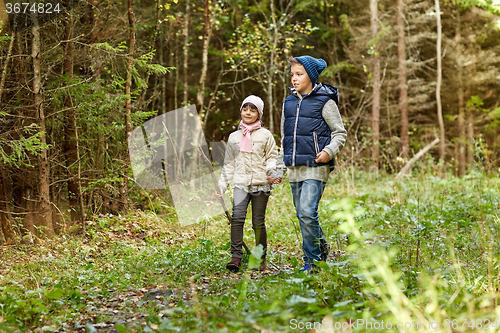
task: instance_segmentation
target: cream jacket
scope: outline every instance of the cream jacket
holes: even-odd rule
[[[266,177],[276,169],[276,163],[278,155],[274,138],[270,131],[264,128],[260,128],[251,132],[252,148],[253,152],[239,152],[239,144],[242,137],[242,131],[238,130],[230,134],[226,148],[224,164],[221,174],[221,178],[219,182],[219,186],[223,192],[232,181],[234,185],[244,185],[244,186],[269,184]]]

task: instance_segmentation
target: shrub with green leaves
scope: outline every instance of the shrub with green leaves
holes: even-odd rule
[[[271,271],[264,274],[251,271],[258,263],[263,250],[256,246],[249,257],[244,258],[241,272],[236,274],[227,271],[224,266],[229,258],[229,228],[224,216],[196,225],[181,228],[171,216],[137,211],[125,216],[96,216],[87,227],[88,234],[82,238],[66,235],[56,240],[43,240],[43,246],[5,248],[5,254],[13,260],[3,262],[0,274],[0,331],[61,331],[176,332],[297,332],[299,324],[313,328],[323,322],[349,325],[356,332],[378,331],[366,323],[411,323],[409,331],[461,331],[480,330],[500,324],[499,289],[499,251],[496,245],[500,230],[500,178],[475,172],[462,179],[453,178],[441,179],[428,174],[399,181],[381,175],[361,174],[352,178],[353,173],[340,170],[327,186],[319,210],[321,223],[332,248],[332,255],[327,263],[319,263],[317,274],[307,275],[299,271],[302,266],[301,238],[288,184],[277,187],[270,199],[266,216],[269,240],[267,261]],[[255,238],[250,223],[246,223],[244,239],[252,249]]]

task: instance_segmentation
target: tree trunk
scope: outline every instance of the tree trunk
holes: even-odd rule
[[[398,39],[397,37],[398,51],[398,70],[399,92],[399,107],[401,115],[400,152],[400,157],[409,158],[409,133],[408,135],[409,127],[408,117],[407,96],[407,89],[406,62],[404,20],[404,4],[403,0],[397,0],[397,23],[396,21]]]
[[[424,155],[434,146],[441,140],[437,138],[433,141],[433,142],[429,144],[412,157],[410,161],[407,162],[407,163],[401,170],[396,177],[397,180],[410,170],[413,164]]]
[[[183,52],[184,50],[183,59],[183,98],[182,107],[186,107],[188,104],[188,61],[189,39],[189,31],[190,9],[190,1],[188,0],[186,2],[184,26],[184,43]],[[186,168],[188,161],[186,161],[186,154],[184,154],[186,140],[185,136],[187,132],[187,108],[182,113],[182,118],[180,127],[181,129],[178,133],[177,142],[180,142],[179,157],[179,175],[183,173]]]
[[[97,0],[92,0],[90,1],[89,2],[88,9],[89,21],[89,25],[91,28],[90,36],[89,41],[90,43],[94,43],[96,39],[97,35],[96,22],[97,10],[96,5],[97,7]]]
[[[188,80],[188,62],[189,40],[189,30],[190,8],[190,1],[186,0],[186,7],[184,25],[184,43],[183,74],[183,81],[184,79],[183,86],[183,106],[188,106],[188,87],[189,89]]]
[[[474,108],[467,108],[466,111],[467,118],[466,125],[467,132],[466,143],[467,147],[466,154],[466,164],[469,168],[471,166],[474,160]],[[466,92],[465,96],[467,101],[471,98],[471,84],[470,80],[466,80]],[[467,69],[467,77],[471,78],[471,71]]]
[[[211,30],[210,5],[210,0],[204,0],[205,20],[205,32],[203,48],[202,57],[202,68],[199,83],[197,95],[198,111],[200,115],[203,115],[204,97],[204,93],[207,73],[208,61],[208,51],[210,43],[211,35]]]
[[[202,130],[204,130],[209,118],[208,118],[210,113],[211,107],[213,103],[220,85],[221,78],[223,74],[222,75],[222,70],[221,70],[216,80],[214,87],[213,92],[211,95],[211,97],[207,105],[206,113],[205,114],[203,120],[202,126]]]
[[[76,155],[78,163],[77,177],[78,181],[77,185],[80,208],[80,214],[83,233],[84,235],[86,232],[86,216],[83,197],[82,193],[81,180],[81,162],[79,150],[78,137],[78,130],[76,121],[76,117],[72,119],[74,120],[74,122],[73,126],[75,130]]]
[[[474,161],[474,116],[473,111],[471,108],[469,111],[468,109],[467,120],[467,165],[470,166]]]
[[[35,234],[36,206],[36,190],[35,186],[36,182],[34,175],[36,164],[36,159],[30,152],[28,156],[30,163],[33,167],[25,167],[21,168],[20,173],[14,175],[13,181],[17,183],[14,195],[15,201],[14,206],[14,210],[18,207],[24,207],[24,212],[22,208],[17,210],[18,213],[22,212],[26,213],[21,231],[22,235],[26,233]],[[16,41],[16,53],[18,61],[17,66],[17,80],[22,87],[26,87],[28,82],[27,75],[28,72],[26,64],[28,58],[26,55],[27,51],[24,48],[25,41],[22,34],[17,34]],[[25,88],[19,91],[19,100],[24,107],[26,103],[31,97]],[[23,116],[23,111],[19,111],[16,115],[15,126],[19,127],[23,126],[24,121]],[[30,124],[36,116],[32,110],[25,107],[26,116],[30,119]]]
[[[128,48],[129,50],[127,62],[127,73],[125,91],[127,98],[125,104],[125,138],[128,147],[128,137],[132,131],[131,118],[131,95],[132,77],[133,55],[134,55],[136,38],[135,33],[135,26],[134,17],[133,0],[128,0],[128,11],[129,33]],[[120,186],[120,210],[125,211],[128,207],[128,173],[130,166],[130,157],[127,149],[124,153],[123,159],[124,163],[123,180]]]
[[[13,228],[11,223],[7,217],[7,214],[3,212],[0,212],[0,223],[1,231],[4,237],[6,243],[9,244],[13,243],[15,239],[15,236]]]
[[[48,238],[54,235],[54,230],[52,224],[52,212],[50,200],[50,176],[50,172],[47,149],[43,148],[40,153],[38,158],[39,164],[39,200],[38,204],[39,222],[38,220],[40,226],[44,227],[43,231]],[[41,79],[41,58],[39,26],[36,21],[32,30],[33,37],[32,44],[32,50],[34,77],[33,80],[33,90],[36,114],[39,125],[40,139],[40,143],[45,146],[46,142],[46,130],[45,117],[43,105],[43,98],[41,88],[42,84]]]
[[[5,81],[7,75],[7,71],[9,62],[11,56],[15,38],[15,32],[12,32],[7,55],[4,61],[4,65],[1,76],[0,81],[0,106],[1,104],[2,98]]]
[[[274,29],[273,30],[273,44],[271,49],[270,60],[270,65],[268,75],[268,84],[267,89],[268,97],[269,129],[271,133],[275,134],[274,125],[274,118],[273,113],[274,109],[273,107],[274,103],[273,98],[274,94],[273,93],[273,86],[275,66],[275,58],[278,40],[279,38],[278,25],[276,21],[275,9],[274,8],[274,2],[272,1],[270,2],[271,12],[271,17],[273,24]]]
[[[36,190],[33,184],[36,183],[34,175],[34,170],[25,170],[26,178],[26,185],[24,195],[26,202],[26,217],[23,222],[23,232],[25,231],[30,234],[39,236],[35,228],[35,225],[38,225],[38,217],[36,214],[36,198],[35,194]]]
[[[0,226],[6,242],[13,242],[15,237],[14,231],[11,222],[8,218],[9,207],[8,206],[9,204],[7,200],[6,189],[4,186],[3,171],[4,170],[0,170]]]
[[[172,86],[175,80],[174,77],[174,70],[170,70],[168,74],[168,89],[165,83],[164,92],[165,96],[168,96],[168,110],[174,110],[174,90]],[[172,66],[174,62],[175,40],[172,36],[168,41],[166,48],[168,54],[167,61],[168,66]],[[167,29],[167,34],[171,36],[172,34],[170,25]],[[175,75],[177,75],[178,71],[175,67]],[[167,77],[163,76],[163,77],[166,82]],[[177,84],[177,82],[174,83]]]
[[[89,41],[90,45],[98,42],[98,35],[99,27],[102,23],[102,21],[96,19],[100,10],[97,8],[98,2],[97,0],[92,0],[89,6],[88,10],[90,17],[90,25],[91,31]],[[101,75],[101,64],[99,61],[95,61],[94,66],[94,75],[96,83],[96,87],[101,87],[101,80],[100,82]]]
[[[52,224],[56,235],[59,235],[64,228],[64,226],[61,222],[61,218],[64,218],[61,213],[59,209],[60,201],[60,193],[55,193],[57,192],[53,185],[50,188],[50,200],[52,204],[51,206],[52,216]],[[50,178],[53,178],[53,174],[52,177]]]
[[[176,51],[174,55],[175,59],[175,69],[176,67],[175,74],[174,93],[174,109],[177,109],[178,107],[178,94],[179,74],[179,56],[177,52]],[[177,120],[176,123],[177,125]]]
[[[161,74],[161,90],[160,94],[161,102],[161,109],[160,114],[165,114],[167,111],[166,100],[168,95],[166,85],[166,74]],[[159,57],[160,65],[164,65],[164,37],[161,32],[161,27],[159,23],[157,23],[157,36],[159,47]],[[160,22],[160,13],[161,1],[158,1],[157,16],[157,22]]]
[[[370,0],[371,26],[372,39],[374,40],[375,46],[374,45],[375,51],[373,59],[373,91],[372,114],[373,147],[372,155],[372,159],[375,170],[378,170],[379,164],[379,147],[380,133],[379,129],[380,115],[380,61],[378,51],[378,44],[375,40],[378,34],[378,0]]]
[[[9,211],[9,203],[8,196],[6,190],[4,178],[3,176],[4,170],[0,170],[0,227],[4,237],[5,241],[9,243],[14,241],[14,232],[11,224]],[[2,101],[3,90],[7,73],[9,61],[12,54],[15,38],[15,32],[12,32],[7,55],[5,59],[0,81],[0,106]]]
[[[455,51],[457,59],[457,79],[458,89],[457,93],[458,101],[458,124],[459,136],[456,141],[457,149],[458,156],[456,158],[458,162],[458,176],[461,177],[465,174],[465,144],[466,132],[464,115],[465,105],[464,91],[463,78],[463,64],[461,42],[461,34],[460,9],[457,10],[456,31],[455,39],[456,47]]]
[[[161,74],[161,91],[160,95],[162,99],[161,100],[161,113],[159,114],[165,114],[167,111],[167,105],[166,101],[167,97],[167,93],[166,74]],[[164,65],[163,64],[163,50],[161,52],[160,60],[160,64]],[[160,46],[162,50],[163,48],[164,48],[162,38],[164,37],[160,37]]]
[[[12,212],[11,205],[14,201],[13,194],[14,183],[12,178],[13,174],[11,171],[12,168],[0,168],[0,177],[3,181],[1,185],[2,185],[4,189],[6,205],[5,206],[5,211],[9,220],[9,221],[13,221],[13,217]],[[20,185],[16,183],[16,186]],[[11,190],[6,190],[6,189],[10,189]]]
[[[443,116],[442,112],[441,93],[442,71],[442,58],[441,53],[442,33],[441,16],[440,5],[439,0],[435,0],[436,15],[437,25],[437,74],[436,95],[437,109],[438,119],[440,130],[440,158],[444,163],[445,155],[445,133]]]
[[[76,161],[77,161],[76,154],[75,127],[74,128],[75,118],[75,112],[72,106],[71,97],[69,93],[64,98],[65,108],[67,108],[64,126],[64,146],[66,161],[66,165],[68,177],[67,185],[68,191],[68,198],[70,213],[70,219],[69,226],[74,225],[79,220],[78,207],[79,198],[78,195],[78,186],[76,176],[72,170]],[[71,40],[72,36],[71,27],[71,16],[67,13],[64,18],[65,34],[64,41],[65,53],[65,57],[63,67],[65,74],[70,82],[73,77],[73,52]]]

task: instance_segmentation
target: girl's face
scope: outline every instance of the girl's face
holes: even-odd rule
[[[304,67],[300,64],[293,64],[291,67],[291,82],[298,93],[305,95],[311,92],[313,87],[312,88],[312,83]]]
[[[243,122],[247,125],[249,125],[253,123],[258,120],[259,116],[259,114],[257,110],[250,108],[250,106],[245,106],[241,111],[241,118]]]

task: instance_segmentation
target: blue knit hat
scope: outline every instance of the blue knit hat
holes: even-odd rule
[[[311,81],[313,86],[315,85],[322,71],[327,67],[327,63],[322,59],[317,59],[310,56],[301,56],[299,57],[295,57],[303,66],[305,69]]]

